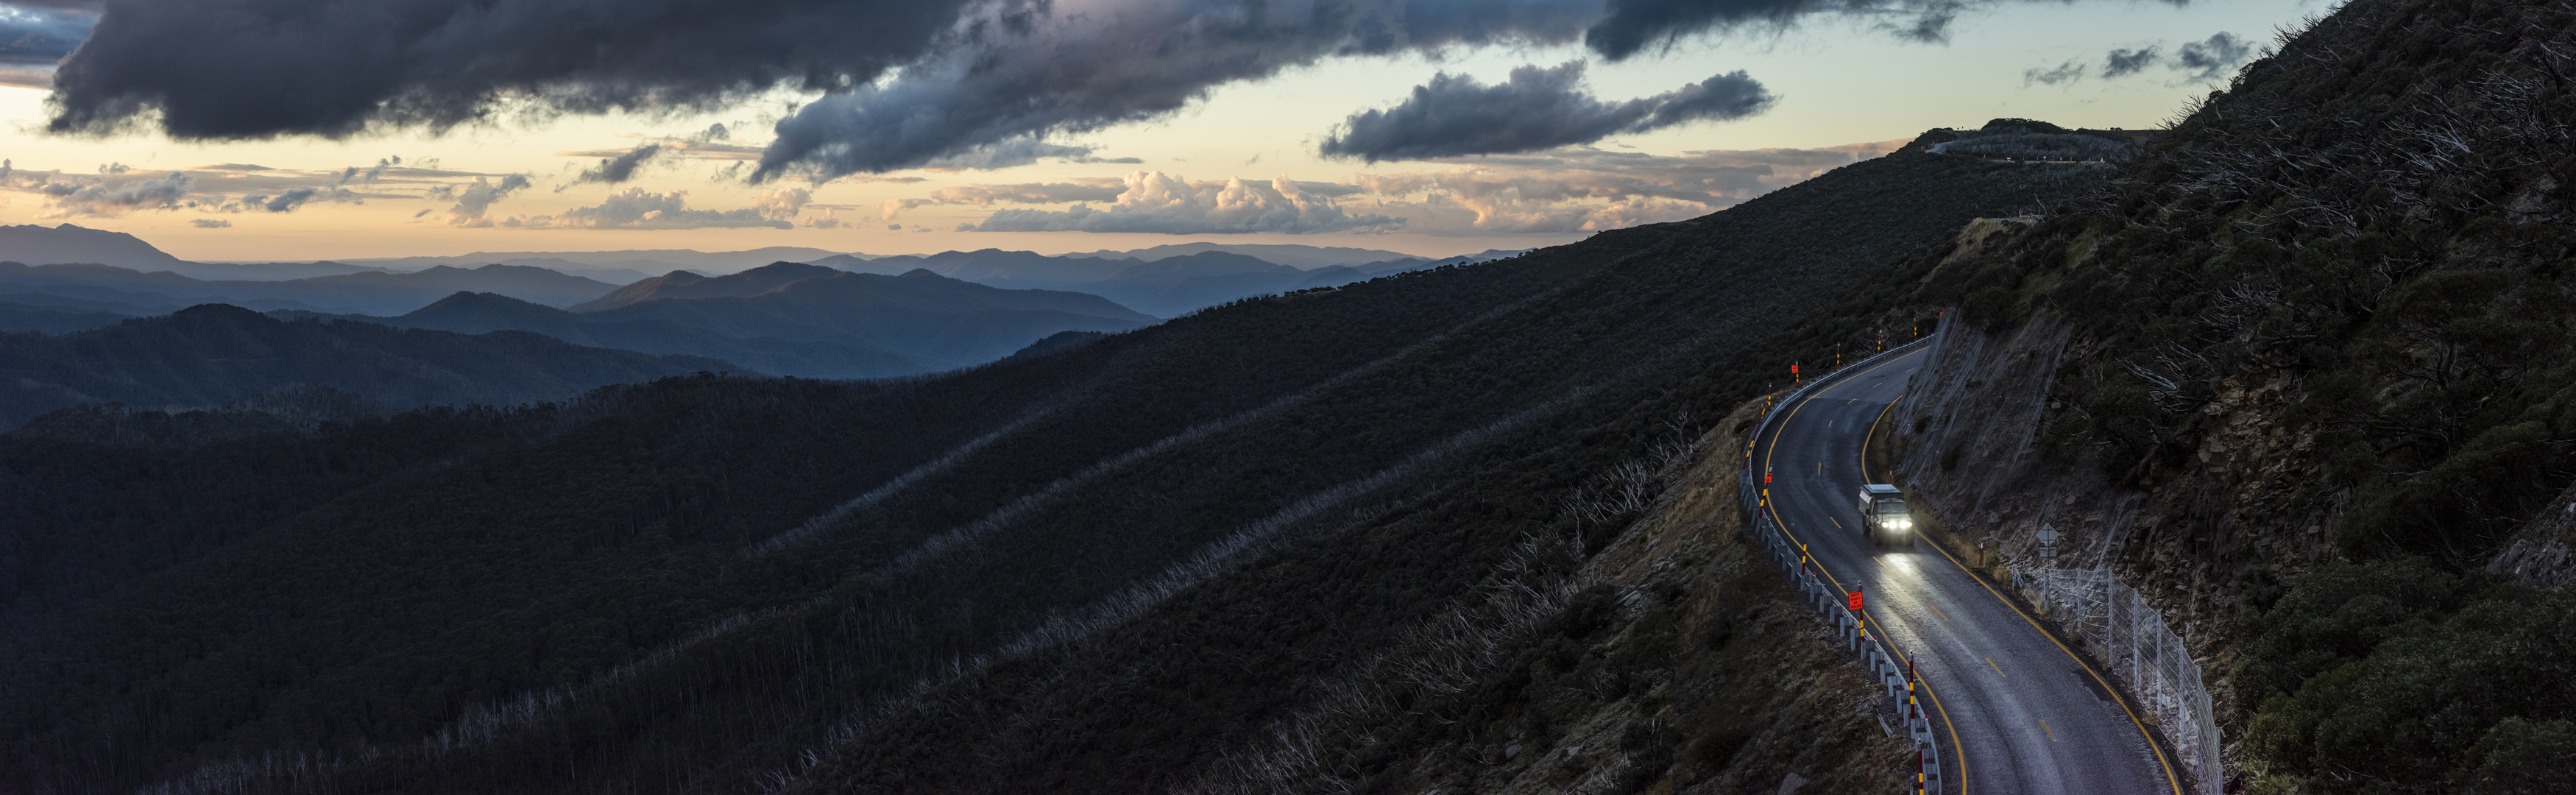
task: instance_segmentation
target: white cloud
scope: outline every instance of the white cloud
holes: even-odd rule
[[[190,174],[170,171],[166,176],[143,179],[100,179],[83,183],[64,181],[48,181],[37,190],[53,197],[54,210],[45,216],[54,218],[82,216],[114,217],[136,210],[167,210],[181,208],[195,180]]]
[[[479,176],[470,184],[450,190],[440,190],[433,194],[441,196],[452,194],[457,203],[449,210],[449,225],[480,228],[494,225],[486,216],[490,207],[513,192],[529,187],[532,183],[525,175],[509,174],[496,184]]]
[[[1354,175],[1349,183],[1296,182],[1282,176],[1265,185],[1241,182],[1190,182],[1159,172],[1137,172],[1115,182],[1101,178],[1046,184],[949,186],[926,197],[888,200],[879,207],[883,220],[892,221],[904,210],[933,204],[1075,203],[1065,210],[1002,209],[961,231],[1072,231],[1169,233],[1402,231],[1427,234],[1572,233],[1685,219],[1713,212],[1838,167],[1893,152],[1907,141],[1897,140],[1813,149],[1711,150],[1664,156],[1586,148],[1433,161],[1454,166],[1437,170]],[[1113,195],[1105,209],[1077,202],[1096,202]]]
[[[1194,183],[1159,171],[1137,171],[1124,178],[1124,189],[1105,211],[1081,203],[1062,211],[1007,209],[997,211],[980,224],[961,225],[961,231],[1052,231],[1131,232],[1182,234],[1360,232],[1386,231],[1401,227],[1406,220],[1380,214],[1347,214],[1332,198],[1303,191],[1296,182],[1283,175],[1264,185],[1236,180]]]
[[[794,224],[775,215],[783,210],[790,216],[809,198],[802,189],[781,190],[763,197],[759,206],[730,210],[689,209],[686,205],[686,191],[655,193],[635,187],[610,194],[599,206],[574,208],[553,216],[513,217],[499,223],[502,227],[550,229],[685,229],[754,227],[793,228]]]
[[[761,216],[775,220],[792,220],[812,199],[810,191],[800,188],[786,188],[771,191],[761,196],[755,201],[752,209]]]

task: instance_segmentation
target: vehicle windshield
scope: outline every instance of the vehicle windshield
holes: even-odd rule
[[[1900,514],[1905,512],[1906,508],[1905,504],[1900,501],[1887,501],[1878,503],[1878,509],[1881,514]]]

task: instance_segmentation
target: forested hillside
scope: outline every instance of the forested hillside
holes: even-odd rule
[[[271,312],[271,316],[289,319],[304,317],[347,320],[391,326],[477,334],[506,330],[532,332],[580,346],[618,349],[654,354],[677,354],[722,359],[766,374],[812,378],[868,378],[918,374],[944,369],[932,363],[879,348],[842,342],[735,336],[658,319],[614,321],[544,306],[496,294],[460,292],[427,306],[396,317],[328,316],[294,312]]]
[[[596,302],[574,308],[590,319],[603,322],[661,321],[740,337],[832,342],[893,352],[946,369],[992,361],[1060,331],[1123,331],[1154,323],[1156,319],[1092,294],[1050,290],[1005,289],[953,279],[920,268],[896,276],[842,272],[796,263],[777,263],[729,276],[704,278],[681,272],[632,285]]]
[[[1909,467],[1965,543],[2026,555],[2041,521],[2067,534],[2059,566],[2108,565],[2162,607],[2212,671],[2236,786],[2262,793],[2537,792],[2562,790],[2576,747],[2571,682],[2570,483],[2576,483],[2576,301],[2570,298],[2576,180],[2576,12],[2565,4],[2500,0],[2355,0],[2279,44],[2091,193],[2001,243],[1943,265],[1923,299],[1961,304],[1968,329],[1913,394]]]
[[[49,293],[61,296],[180,307],[206,303],[225,303],[265,310],[281,309],[349,313],[396,314],[411,311],[459,290],[495,292],[534,302],[561,307],[592,300],[615,289],[610,284],[537,267],[493,264],[470,268],[440,266],[412,273],[358,272],[279,280],[205,280],[166,270],[146,272],[98,264],[45,264],[29,266],[13,261],[0,261],[0,283],[11,292]]]
[[[211,304],[74,334],[0,333],[0,428],[12,428],[46,412],[83,402],[116,402],[144,409],[211,407],[298,384],[328,385],[398,408],[425,405],[505,405],[567,399],[601,386],[701,371],[740,369],[717,359],[578,347],[532,333],[511,331],[469,335],[336,321],[279,321],[239,307]]]
[[[1896,771],[1863,712],[1797,694],[1835,669],[1815,629],[1781,603],[1721,522],[1726,461],[1677,481],[1709,449],[1734,449],[1738,408],[1793,358],[1812,362],[1918,319],[1897,307],[1928,270],[1916,256],[1974,218],[2044,205],[2091,185],[2101,167],[1994,163],[1921,150],[1855,164],[1702,219],[1609,232],[1515,258],[1226,305],[1153,326],[932,378],[842,383],[702,374],[597,390],[574,402],[505,409],[427,410],[257,434],[0,435],[8,598],[0,619],[1,790],[222,792],[1265,791],[1768,789],[1792,769],[1854,790],[1893,787]]]

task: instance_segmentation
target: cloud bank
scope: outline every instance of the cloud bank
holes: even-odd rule
[[[934,192],[931,198],[893,200],[882,211],[889,222],[897,211],[929,205],[1076,204],[1064,210],[1002,208],[960,231],[1069,231],[1180,234],[1367,232],[1398,231],[1439,235],[1566,234],[1698,217],[1847,164],[1893,152],[1908,141],[1897,140],[1828,148],[1690,152],[1676,157],[1576,148],[1526,154],[1453,158],[1445,169],[1353,176],[1349,182],[1293,181],[1282,175],[1265,184],[1238,180],[1194,182],[1158,172],[1137,172],[1123,179],[1032,184],[951,186]],[[1113,196],[1105,209],[1089,206],[1105,193]]]
[[[1409,99],[1394,108],[1355,113],[1320,147],[1323,155],[1377,161],[1533,151],[1591,143],[1613,134],[1646,132],[1693,121],[1735,119],[1759,113],[1774,104],[1776,98],[1742,71],[1722,74],[1669,93],[1614,103],[1595,99],[1583,87],[1584,64],[1578,60],[1547,69],[1528,64],[1514,69],[1506,83],[1488,86],[1467,75],[1438,74],[1429,84],[1415,87]]]
[[[1605,58],[1625,59],[1690,36],[1828,17],[1856,20],[1906,38],[1937,38],[1959,11],[2035,0],[1048,0],[291,0],[118,0],[54,75],[52,131],[101,132],[147,122],[180,139],[250,139],[286,135],[348,136],[372,127],[419,126],[434,130],[528,114],[704,109],[778,86],[828,92],[780,121],[750,176],[757,181],[793,175],[822,179],[914,167],[987,168],[1038,158],[1049,139],[1167,115],[1221,86],[1331,59],[1495,46],[1582,42]]]
[[[113,217],[135,210],[158,209],[175,209],[181,207],[195,180],[190,174],[171,172],[165,176],[131,181],[101,181],[84,184],[51,181],[38,189],[54,198],[54,211],[46,217],[90,216]]]
[[[508,218],[497,223],[499,227],[533,229],[591,229],[664,230],[761,227],[787,229],[795,226],[791,219],[810,201],[810,192],[803,189],[784,189],[762,196],[752,207],[729,210],[692,209],[687,206],[687,191],[651,192],[636,187],[610,194],[599,206],[572,208],[559,215]]]
[[[139,211],[191,210],[206,213],[289,213],[316,203],[364,203],[369,200],[460,199],[461,224],[480,219],[481,207],[525,185],[525,177],[504,178],[508,191],[485,181],[488,175],[403,164],[400,156],[388,156],[370,167],[354,166],[330,170],[296,170],[241,163],[216,163],[167,172],[141,172],[117,162],[100,166],[92,173],[26,170],[0,159],[0,191],[33,194],[44,197],[49,206],[43,217],[116,217]]]
[[[448,222],[450,226],[471,227],[489,227],[494,225],[486,216],[491,206],[515,192],[530,187],[532,183],[525,175],[509,174],[496,183],[478,175],[471,184],[432,194],[443,197],[450,195],[457,201],[448,211]]]
[[[1373,210],[1406,214],[1409,232],[1449,235],[1510,233],[1563,234],[1610,229],[1698,217],[1812,177],[1830,169],[1893,152],[1907,141],[1900,140],[1820,149],[1713,150],[1667,156],[1585,149],[1455,160],[1457,167],[1443,170],[1355,176],[1356,185],[1380,200]]]
[[[979,224],[960,225],[959,231],[1049,231],[1134,232],[1180,234],[1363,232],[1383,231],[1402,226],[1404,219],[1376,214],[1348,214],[1330,197],[1307,193],[1284,175],[1264,185],[1232,179],[1219,183],[1195,183],[1157,171],[1138,171],[1123,179],[1123,189],[1105,211],[1080,204],[1063,211],[1000,209]]]

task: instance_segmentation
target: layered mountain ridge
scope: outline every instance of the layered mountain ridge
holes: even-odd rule
[[[452,405],[508,405],[569,399],[596,387],[701,371],[736,370],[734,365],[706,357],[663,356],[576,346],[530,332],[506,331],[469,335],[337,321],[282,321],[234,306],[211,303],[152,318],[61,336],[0,334],[0,371],[9,377],[0,387],[0,425],[14,427],[48,411],[81,403],[119,403],[139,409],[212,407],[299,384],[327,385],[389,406]]]
[[[1164,322],[935,377],[861,382],[697,375],[597,390],[570,404],[460,415],[429,411],[191,446],[140,448],[66,437],[0,436],[0,510],[20,535],[0,611],[0,731],[7,789],[100,791],[158,787],[456,792],[839,790],[1100,792],[1367,789],[1522,791],[1773,788],[1792,769],[1852,792],[1898,787],[1900,750],[1856,704],[1794,695],[1857,677],[1708,510],[1656,511],[1657,494],[1723,506],[1744,406],[1781,362],[1915,319],[1888,301],[1922,274],[1888,270],[1972,220],[2066,197],[2100,177],[2099,167],[2005,164],[1911,152],[1848,166],[1706,218],[1621,230],[1512,258],[1223,304]],[[799,278],[750,294],[641,301],[585,317],[693,307],[685,325],[754,301],[822,327],[822,298],[928,291],[965,303],[994,288],[913,272]],[[200,483],[194,502],[164,498],[177,481]]]

